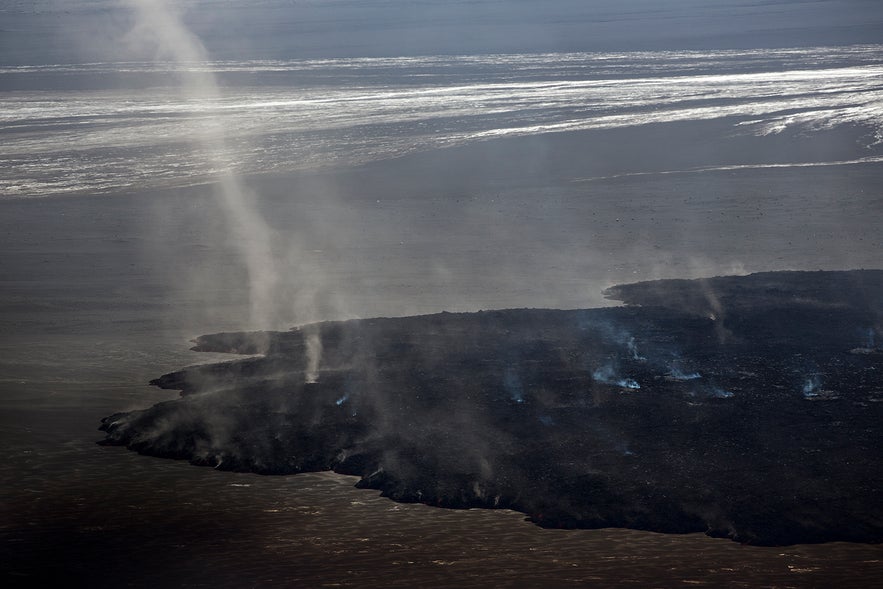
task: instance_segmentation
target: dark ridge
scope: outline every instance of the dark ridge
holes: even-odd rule
[[[879,314],[883,313],[883,270],[854,270],[850,271],[821,271],[809,272],[787,271],[757,273],[745,276],[725,276],[690,280],[680,279],[649,281],[614,286],[604,291],[605,298],[621,301],[629,305],[664,306],[704,315],[714,313],[717,308],[738,309],[765,307],[777,308],[793,304],[819,306],[847,306]]]
[[[183,398],[103,419],[104,444],[122,445],[141,453],[237,471],[278,474],[331,469],[360,477],[359,487],[377,489],[393,500],[456,508],[479,507],[516,509],[540,526],[570,528],[624,527],[670,533],[700,532],[763,546],[832,541],[879,542],[883,539],[881,426],[883,422],[882,271],[780,272],[696,280],[665,280],[612,287],[606,293],[629,306],[586,310],[523,309],[318,323],[286,332],[212,334],[198,338],[195,349],[265,355],[187,368],[152,381],[159,387],[182,390]],[[318,336],[323,344],[319,371],[312,375],[307,340]]]

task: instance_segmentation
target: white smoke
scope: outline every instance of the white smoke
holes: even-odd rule
[[[210,69],[198,66],[208,61],[207,53],[201,42],[184,24],[179,10],[171,3],[164,0],[121,0],[135,12],[136,23],[129,35],[129,41],[143,50],[152,50],[156,60],[170,63],[183,72],[181,76],[181,91],[187,99],[201,103],[205,113],[193,129],[193,139],[210,161],[206,162],[208,168],[217,171],[217,196],[226,220],[231,239],[247,270],[249,302],[249,324],[255,328],[264,329],[272,327],[274,322],[273,294],[277,279],[277,272],[272,254],[270,230],[266,222],[256,209],[253,196],[244,186],[233,170],[231,153],[226,144],[223,117],[218,107],[222,95],[217,82]]]
[[[710,393],[712,397],[717,398],[730,398],[734,397],[734,393],[716,386],[712,386]]]
[[[810,398],[819,396],[819,390],[821,386],[821,381],[818,375],[813,375],[806,377],[802,387],[802,392],[805,398]]]
[[[639,354],[635,338],[630,335],[626,344],[632,359],[638,361],[646,361],[646,357]]]
[[[305,375],[305,383],[314,383],[318,380],[319,369],[323,348],[321,338],[317,328],[311,330],[305,336],[307,363]]]
[[[669,372],[666,377],[672,380],[683,381],[701,379],[701,374],[695,371],[686,372],[682,369],[677,361],[676,361],[671,364]]]
[[[627,389],[636,390],[641,388],[639,383],[635,380],[631,378],[622,378],[612,364],[609,363],[593,371],[592,376],[594,380],[601,383],[614,385],[623,389]]]

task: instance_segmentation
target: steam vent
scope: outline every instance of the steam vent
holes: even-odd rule
[[[750,544],[771,545],[830,541],[879,542],[883,539],[883,342],[883,270],[835,272],[777,272],[694,280],[667,280],[615,286],[605,293],[625,306],[582,310],[524,309],[319,323],[283,332],[213,334],[197,338],[195,350],[262,356],[187,368],[152,381],[161,388],[182,390],[180,399],[103,419],[104,444],[123,445],[138,452],[229,470],[277,475],[328,469],[361,477],[356,486],[380,490],[392,500],[458,508],[480,507],[516,509],[540,526],[570,528],[622,527],[673,533],[701,532]]]

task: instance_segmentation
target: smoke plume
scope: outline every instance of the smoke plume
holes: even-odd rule
[[[254,328],[265,329],[274,325],[273,302],[274,290],[277,280],[277,271],[272,254],[271,234],[268,225],[255,206],[253,195],[248,191],[234,171],[229,150],[226,144],[223,116],[219,110],[220,89],[214,75],[206,68],[197,67],[208,61],[208,55],[200,40],[186,27],[178,10],[167,0],[122,0],[135,13],[136,23],[129,36],[131,42],[153,52],[155,59],[177,65],[186,72],[180,76],[181,92],[187,99],[200,104],[205,113],[193,130],[193,140],[210,161],[206,162],[211,170],[217,170],[216,191],[219,205],[224,215],[231,239],[247,270],[249,305],[248,323]]]

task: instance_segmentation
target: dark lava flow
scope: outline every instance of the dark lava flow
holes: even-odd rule
[[[225,333],[198,337],[196,350],[264,355],[185,369],[154,380],[157,387],[182,390],[182,398],[103,419],[104,444],[124,445],[143,454],[180,459],[228,470],[283,474],[330,469],[362,477],[357,486],[378,489],[389,498],[455,508],[480,507],[517,509],[541,526],[573,528],[625,527],[662,532],[700,532],[764,546],[829,541],[880,542],[883,538],[881,425],[883,418],[883,270],[838,272],[777,272],[696,280],[665,280],[612,287],[606,294],[627,306],[584,310],[525,309],[320,323],[285,332]],[[309,361],[321,339],[321,359],[314,375]]]

